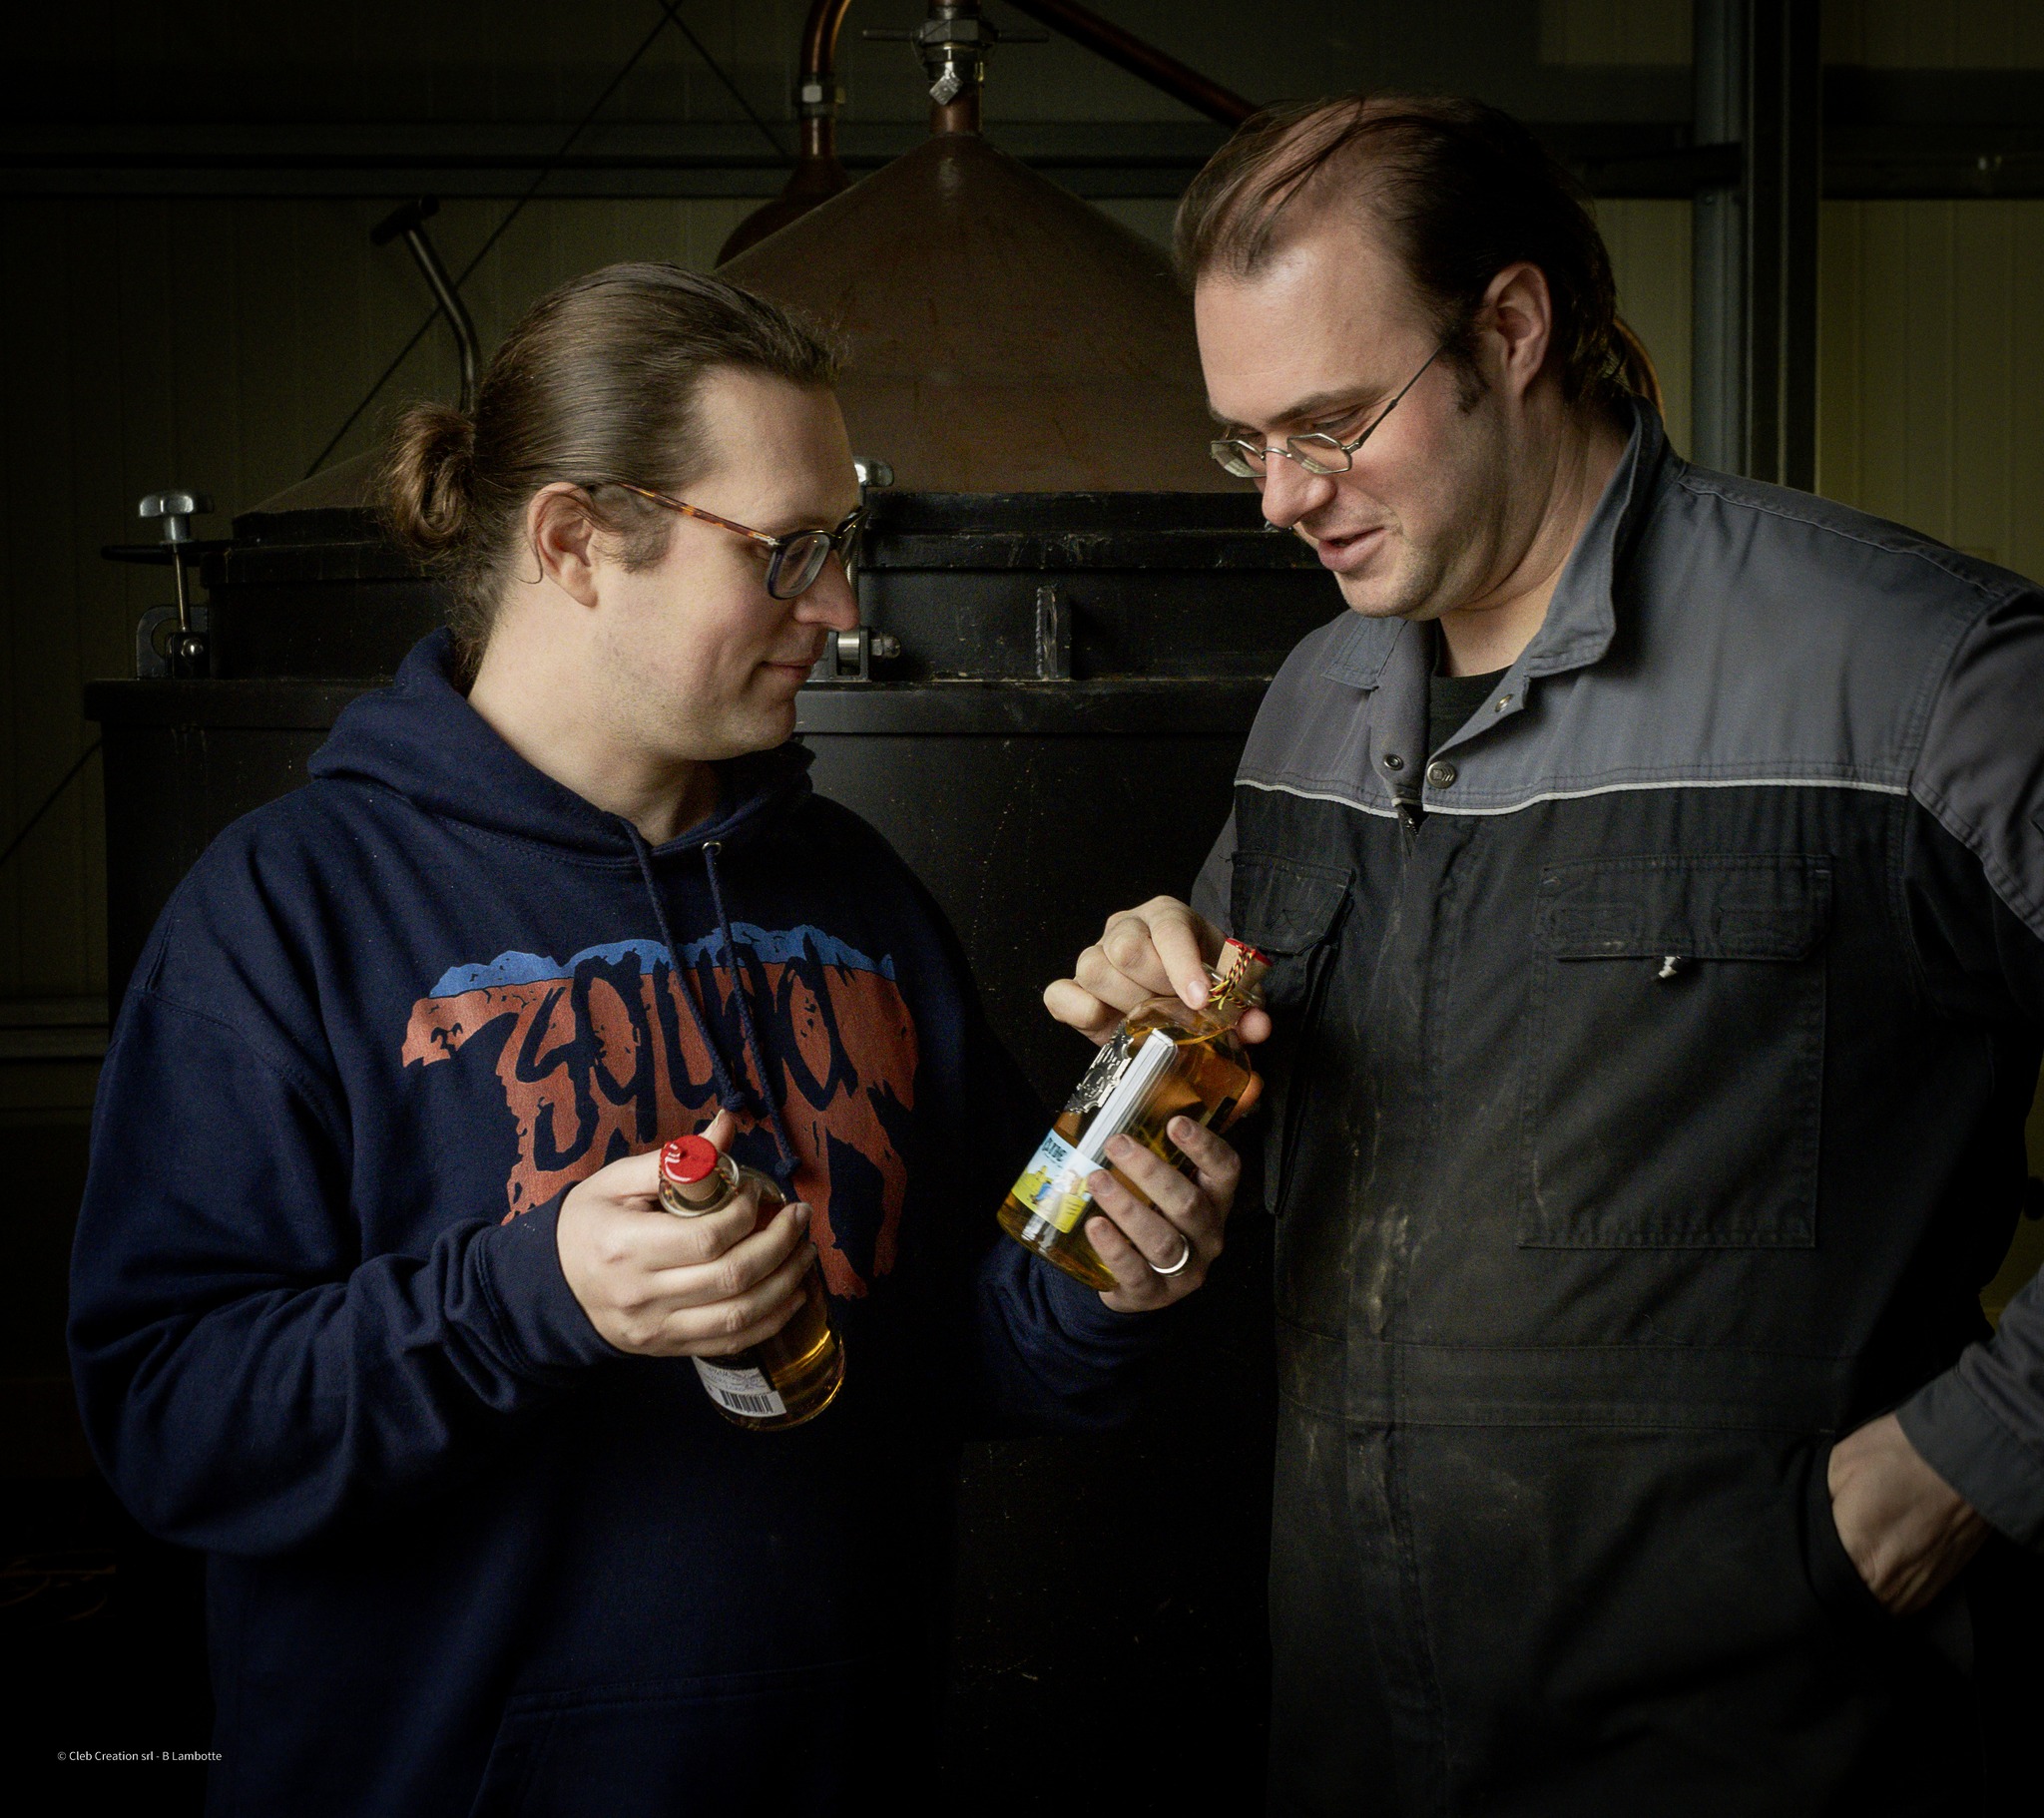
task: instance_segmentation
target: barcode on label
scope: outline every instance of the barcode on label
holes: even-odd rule
[[[707,1392],[713,1401],[728,1412],[755,1418],[778,1417],[787,1413],[784,1401],[766,1376],[756,1368],[735,1369],[695,1359],[695,1366]]]

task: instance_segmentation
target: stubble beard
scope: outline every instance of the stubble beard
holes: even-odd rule
[[[1441,598],[1447,567],[1433,552],[1413,545],[1395,530],[1389,533],[1389,554],[1396,558],[1391,573],[1379,576],[1335,577],[1348,610],[1370,620],[1398,618],[1418,622],[1438,618],[1449,604]]]

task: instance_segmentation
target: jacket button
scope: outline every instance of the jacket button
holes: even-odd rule
[[[1393,753],[1386,753],[1381,760],[1384,768],[1391,771],[1397,771],[1402,769],[1404,760],[1400,755]]]
[[[1455,782],[1457,775],[1456,767],[1450,762],[1443,760],[1437,760],[1430,765],[1426,773],[1428,783],[1437,788],[1447,788]]]

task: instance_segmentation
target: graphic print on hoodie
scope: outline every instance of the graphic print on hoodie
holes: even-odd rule
[[[517,1128],[518,1157],[506,1183],[509,1218],[551,1200],[597,1167],[655,1144],[662,1133],[701,1128],[719,1109],[717,1070],[680,992],[691,992],[726,1055],[748,1054],[733,994],[736,972],[756,981],[754,1006],[777,1101],[795,1150],[794,1190],[819,1216],[816,1239],[828,1288],[839,1297],[861,1297],[892,1265],[907,1181],[899,1132],[914,1107],[917,1036],[888,955],[874,959],[813,925],[769,931],[743,921],[733,924],[736,968],[719,931],[685,947],[679,976],[664,945],[637,939],[586,948],[563,962],[522,951],[450,969],[412,1009],[401,1055],[406,1068],[452,1061],[485,1031],[502,1034],[494,1066]],[[878,1230],[864,1230],[834,1202],[833,1183],[850,1177],[862,1201],[876,1175],[880,1202]],[[743,1082],[757,1103],[765,1083],[751,1076]],[[759,1119],[741,1114],[741,1129],[757,1128]]]

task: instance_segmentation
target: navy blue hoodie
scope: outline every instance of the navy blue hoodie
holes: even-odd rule
[[[660,848],[519,759],[466,704],[439,634],[411,653],[393,687],[349,706],[298,789],[217,839],[169,904],[140,961],[105,1063],[74,1264],[72,1350],[87,1431],[112,1484],[153,1533],[206,1551],[218,1724],[217,1813],[821,1813],[907,1792],[939,1615],[950,1447],[967,1422],[1103,1425],[1126,1411],[1132,1363],[1155,1333],[998,1237],[992,1213],[1039,1132],[1031,1098],[984,1024],[957,943],[930,899],[871,828],[812,792],[796,745],[726,765],[715,819]],[[621,1356],[598,1336],[562,1276],[554,1220],[565,1189],[603,1163],[705,1126],[723,1102],[741,1113],[737,1152],[806,1198],[848,1360],[845,1388],[826,1414],[789,1433],[744,1432],[715,1413],[690,1362]]]

